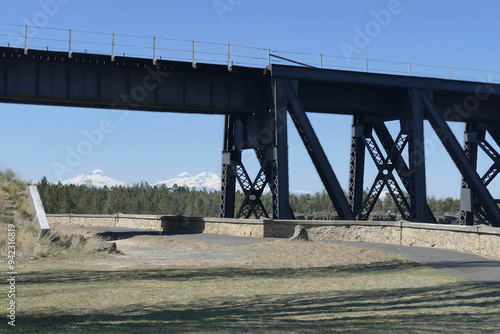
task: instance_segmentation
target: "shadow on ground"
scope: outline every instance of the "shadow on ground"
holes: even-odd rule
[[[125,307],[82,311],[77,314],[66,312],[50,314],[20,314],[18,327],[28,332],[47,333],[59,332],[150,333],[267,333],[271,332],[290,333],[346,332],[353,333],[395,332],[414,333],[483,333],[500,331],[500,290],[468,281],[460,281],[444,285],[422,288],[398,288],[398,282],[394,282],[394,288],[381,290],[332,291],[328,292],[259,294],[250,297],[226,296],[215,299],[201,299],[180,304],[170,303],[166,300],[157,304],[130,304]],[[209,280],[223,277],[227,279],[242,277],[246,278],[275,279],[295,277],[329,277],[350,274],[362,274],[380,271],[399,271],[419,267],[421,264],[389,261],[365,265],[341,266],[299,269],[288,268],[268,269],[235,268],[170,269],[105,271],[72,271],[36,272],[20,277],[19,286],[42,282],[46,284],[121,280],[128,280],[131,284],[138,280],[180,280],[188,282],[195,280]]]
[[[171,281],[200,280],[223,278],[252,278],[271,279],[284,277],[289,278],[330,277],[333,275],[346,275],[355,274],[397,271],[425,267],[421,264],[409,261],[405,262],[397,260],[378,262],[367,264],[345,265],[341,265],[326,267],[298,268],[269,268],[261,269],[242,267],[215,267],[194,269],[172,268],[121,270],[108,271],[70,270],[65,270],[29,273],[19,278],[19,282],[24,285],[41,283],[48,284],[52,283],[57,284],[62,283],[81,282],[90,282],[116,280],[154,280]]]
[[[132,238],[140,236],[154,236],[165,235],[161,232],[153,231],[147,231],[143,232],[102,232],[96,233],[96,237],[97,236],[107,241],[112,241],[123,240]]]

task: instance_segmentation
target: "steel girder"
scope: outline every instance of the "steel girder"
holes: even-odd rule
[[[428,111],[428,118],[433,128],[448,152],[450,156],[473,192],[475,196],[479,199],[489,222],[494,226],[500,227],[500,210],[490,192],[489,192],[482,179],[478,174],[476,170],[471,164],[467,156],[446,122],[443,118],[439,110],[435,105],[431,97],[427,91],[422,91],[423,101]]]
[[[353,220],[354,216],[338,180],[335,174],[308,118],[297,96],[296,92],[289,81],[286,81],[286,93],[290,106],[289,113],[310,156],[326,189],[327,192],[340,218],[344,220]]]

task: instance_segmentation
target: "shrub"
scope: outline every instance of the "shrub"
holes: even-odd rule
[[[9,195],[10,199],[15,201],[17,198],[17,187],[16,182],[12,181],[11,180],[8,184],[7,190]]]
[[[5,172],[5,177],[6,177],[8,181],[14,180],[16,176],[14,172],[10,169],[7,169]]]

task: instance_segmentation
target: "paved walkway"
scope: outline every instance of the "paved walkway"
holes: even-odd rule
[[[366,249],[377,250],[402,256],[457,276],[471,280],[488,284],[500,288],[500,261],[476,255],[469,254],[448,250],[432,248],[413,247],[387,244],[382,244],[358,242],[332,241],[321,241],[324,242],[335,243],[348,245]],[[188,234],[170,233],[162,236],[164,237],[182,240],[191,240],[229,245],[243,245],[267,241],[271,238],[238,237],[218,234]],[[114,233],[140,234],[157,235],[157,231],[134,230],[122,228],[109,228],[95,227],[85,229],[102,231]]]
[[[494,286],[500,288],[500,261],[498,260],[487,258],[477,255],[462,253],[455,251],[432,248],[414,247],[396,245],[358,242],[328,241],[329,242],[348,245],[371,250],[377,250],[402,256],[423,264],[427,265],[454,275],[475,281],[489,284]]]

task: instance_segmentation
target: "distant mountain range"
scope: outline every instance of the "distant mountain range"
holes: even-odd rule
[[[155,186],[159,186],[164,185],[171,189],[176,183],[179,186],[183,186],[191,188],[194,187],[197,189],[216,190],[220,190],[221,181],[218,175],[212,172],[204,172],[192,177],[189,173],[183,173],[174,178],[165,181],[161,181],[154,184]]]
[[[164,185],[171,189],[176,184],[179,186],[183,186],[191,188],[195,187],[197,189],[206,189],[207,191],[216,190],[220,190],[221,181],[218,175],[212,172],[206,172],[193,176],[187,173],[182,173],[174,178],[158,182],[153,185],[158,186]],[[93,186],[101,188],[105,186],[109,187],[124,186],[128,185],[124,182],[113,179],[100,170],[94,170],[78,175],[75,177],[61,182],[62,184],[67,185],[71,184],[78,185],[84,185]]]
[[[105,186],[110,187],[123,186],[127,186],[126,182],[119,181],[111,178],[105,174],[100,170],[91,171],[81,174],[80,174],[73,178],[60,182],[64,185],[71,185],[69,184],[78,185],[83,185],[99,187],[103,187]]]
[[[164,185],[169,188],[171,188],[175,185],[193,188],[200,190],[204,189],[208,191],[219,191],[221,186],[221,181],[218,174],[211,172],[204,172],[194,176],[184,172],[173,178],[155,183],[152,185],[157,186]],[[92,186],[100,188],[107,186],[108,188],[120,186],[128,187],[127,183],[114,179],[110,177],[100,170],[95,170],[77,175],[76,177],[60,182],[64,185],[72,184],[77,186],[82,185]],[[291,190],[291,193],[299,196],[311,192],[307,191]],[[241,186],[237,182],[236,189],[241,192]],[[264,193],[269,192],[269,186],[266,186]]]

